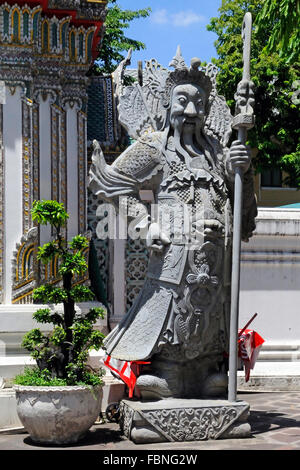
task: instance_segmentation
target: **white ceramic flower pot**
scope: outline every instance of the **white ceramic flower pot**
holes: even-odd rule
[[[33,441],[37,443],[52,444],[58,444],[58,445],[75,443],[83,437],[96,420],[101,410],[102,386],[93,387],[85,386],[59,386],[55,387],[33,386],[14,386],[16,394],[18,415],[23,425]]]

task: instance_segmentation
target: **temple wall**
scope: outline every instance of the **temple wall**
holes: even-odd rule
[[[300,210],[295,209],[263,208],[259,210],[255,235],[248,244],[242,243],[242,249],[240,311],[240,328],[257,312],[257,316],[250,328],[255,329],[265,340],[258,362],[254,370],[254,375],[283,375],[299,376],[300,366],[300,339],[299,316],[300,294]]]
[[[77,2],[76,6],[68,1],[35,2],[30,0],[25,4],[16,0],[15,5],[3,1],[0,5],[0,296],[0,304],[31,304],[33,289],[42,282],[58,282],[54,267],[40,267],[36,257],[37,246],[50,240],[51,228],[42,226],[36,229],[31,217],[32,201],[41,199],[56,200],[63,203],[70,216],[68,226],[63,235],[68,237],[87,232],[87,91],[89,79],[86,74],[90,68],[101,36],[100,32],[106,15],[105,2]]]
[[[3,289],[4,295],[3,300],[6,304],[11,302],[12,270],[11,262],[16,244],[20,239],[22,235],[23,206],[22,177],[22,113],[21,108],[22,104],[21,97],[22,90],[21,87],[17,87],[11,92],[8,86],[6,86],[6,102],[3,106],[3,148],[4,186],[4,193],[3,198],[5,203],[4,207],[3,268],[4,273],[3,280]]]
[[[255,236],[247,243],[242,244],[241,286],[240,309],[241,313],[240,318],[241,324],[247,321],[256,311],[258,315],[255,321],[255,327],[269,343],[300,343],[300,331],[298,324],[300,297],[300,210],[290,209],[260,209],[257,221]]]
[[[31,303],[30,293],[35,286],[32,282],[39,282],[39,275],[46,275],[37,272],[37,265],[28,254],[39,245],[49,241],[51,236],[50,226],[42,226],[34,233],[30,212],[33,200],[42,199],[49,200],[54,199],[64,204],[70,216],[65,236],[69,238],[80,233],[87,233],[87,177],[86,116],[79,105],[79,101],[73,101],[73,96],[66,94],[60,107],[56,104],[58,92],[48,91],[46,83],[41,87],[32,90],[33,101],[25,97],[25,84],[10,86],[9,81],[6,86],[5,100],[1,105],[1,117],[0,121],[1,133],[1,173],[3,181],[0,190],[1,206],[0,217],[2,236],[0,240],[0,252],[2,304]],[[20,287],[20,295],[14,291]]]

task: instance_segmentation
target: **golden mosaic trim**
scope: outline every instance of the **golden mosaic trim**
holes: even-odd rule
[[[32,303],[32,291],[37,285],[38,269],[38,265],[36,257],[38,242],[38,231],[37,226],[33,228],[29,229],[27,233],[23,235],[20,241],[16,246],[16,250],[14,252],[12,262],[13,283],[12,290],[12,303]]]
[[[23,183],[23,233],[26,233],[32,225],[31,212],[33,191],[32,188],[32,153],[31,130],[32,101],[25,98],[22,101],[22,149]]]
[[[52,177],[51,182],[51,199],[54,200],[59,201],[59,160],[60,154],[59,131],[59,120],[60,122],[59,115],[60,111],[52,105],[51,108],[51,173]]]
[[[64,204],[64,207],[67,207],[67,143],[66,136],[67,132],[66,125],[67,125],[66,120],[66,111],[62,110],[60,117],[60,158],[59,162],[60,192],[60,202]],[[67,238],[67,229],[64,229],[62,233],[63,237]]]
[[[78,112],[78,170],[78,233],[84,233],[86,229],[86,171],[86,155],[87,151],[86,146],[86,131],[87,121],[85,113]]]
[[[33,155],[33,199],[38,201],[40,197],[39,176],[39,120],[39,104],[34,102],[32,111],[33,129],[32,133],[33,137],[33,143],[32,147]]]

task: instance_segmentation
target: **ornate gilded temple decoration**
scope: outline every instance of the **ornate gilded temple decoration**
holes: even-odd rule
[[[0,6],[1,34],[0,45],[18,45],[26,49],[33,49],[35,53],[39,55],[50,54],[53,58],[59,56],[67,62],[74,63],[90,64],[91,60],[96,57],[98,44],[101,38],[100,33],[106,13],[105,9],[106,1],[97,2],[85,1],[50,1],[18,1],[13,4],[5,2]]]
[[[36,257],[38,234],[38,228],[32,228],[21,239],[20,243],[16,245],[16,250],[14,253],[12,264],[13,264],[13,288],[12,303],[32,303],[32,295],[33,289],[38,285],[36,280],[38,275],[37,268]]]
[[[54,199],[64,204],[70,216],[70,221],[63,235],[69,239],[73,236],[87,231],[87,190],[86,185],[87,163],[87,108],[89,79],[86,74],[97,56],[103,32],[107,1],[67,0],[7,0],[0,3],[0,169],[1,186],[0,191],[0,229],[2,236],[0,240],[0,303],[30,303],[32,290],[42,279],[57,283],[57,266],[49,266],[43,270],[33,259],[34,247],[49,241],[51,234],[49,230],[34,230],[30,210],[34,199]],[[31,241],[33,229],[35,241]]]
[[[59,271],[59,266],[57,256],[46,265],[39,263],[37,259],[38,239],[38,228],[34,227],[27,232],[27,234],[22,237],[20,242],[16,246],[12,261],[13,271],[12,304],[24,304],[33,303],[32,295],[34,288],[38,286],[41,282],[49,284],[59,284],[63,281]],[[88,272],[81,276],[75,276],[73,283],[75,285],[88,283],[89,279]],[[87,264],[89,257],[89,247],[83,251]],[[84,234],[90,239],[90,233]]]

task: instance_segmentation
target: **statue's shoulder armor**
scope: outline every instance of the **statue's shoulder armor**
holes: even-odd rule
[[[139,139],[122,153],[114,163],[113,166],[118,171],[139,181],[143,181],[150,178],[162,168],[164,158],[161,151],[161,146],[162,140],[159,132],[155,132]]]

